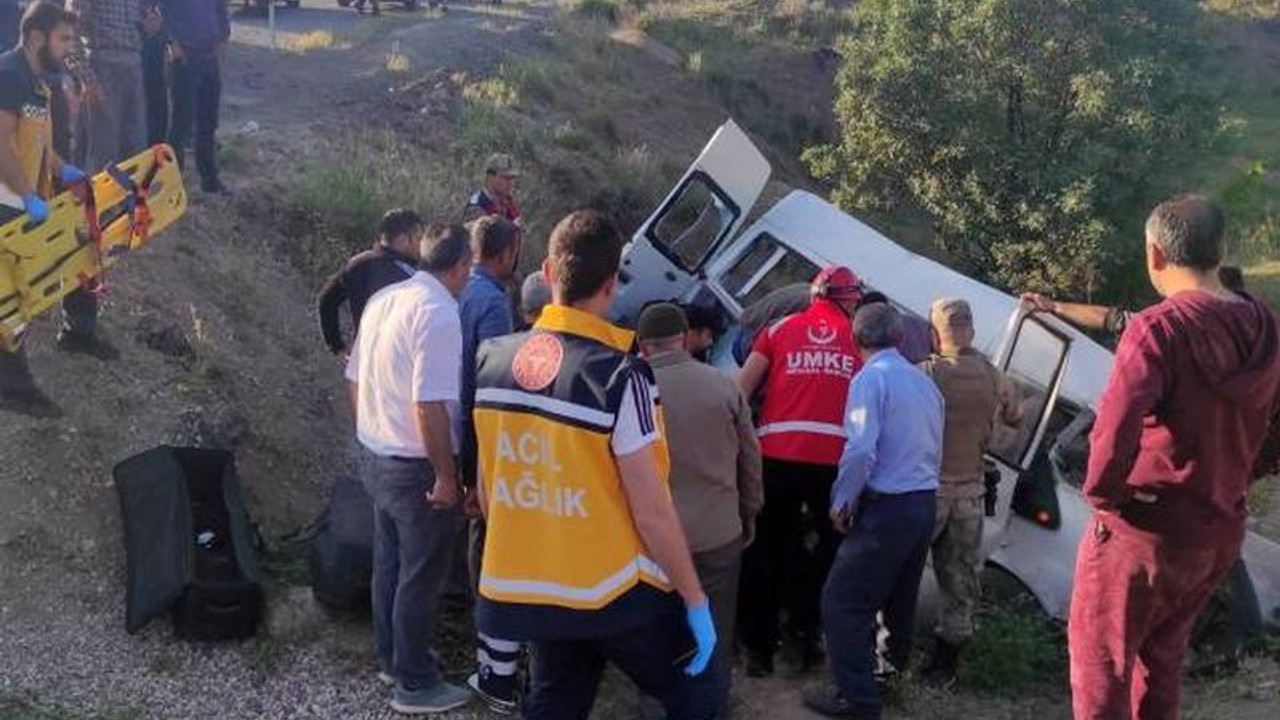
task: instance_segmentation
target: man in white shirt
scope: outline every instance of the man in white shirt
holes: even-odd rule
[[[374,572],[372,597],[380,680],[395,687],[391,706],[400,713],[421,714],[447,711],[467,703],[470,692],[442,681],[432,645],[439,595],[449,571],[452,545],[463,523],[455,458],[458,447],[451,417],[459,411],[462,336],[456,299],[467,282],[471,261],[468,232],[460,226],[429,225],[421,243],[420,270],[405,281],[383,288],[368,301],[347,371],[361,449],[361,479],[375,506]]]

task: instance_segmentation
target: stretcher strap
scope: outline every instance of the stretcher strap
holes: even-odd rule
[[[113,163],[104,168],[111,178],[127,192],[125,208],[129,216],[131,240],[130,245],[136,247],[143,245],[148,241],[152,222],[152,214],[148,204],[151,186],[163,165],[171,160],[161,145],[153,146],[153,162],[140,182],[136,182]]]
[[[99,272],[92,276],[84,272],[79,273],[77,279],[81,286],[94,295],[100,298],[106,294],[105,268],[102,261],[102,234],[97,209],[95,196],[91,179],[87,178],[73,184],[70,189],[84,208],[88,234],[94,255],[94,263]]]

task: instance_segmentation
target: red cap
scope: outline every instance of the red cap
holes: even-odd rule
[[[862,295],[862,287],[860,279],[849,268],[841,266],[832,266],[823,269],[815,276],[811,284],[812,294],[834,300],[858,300]]]

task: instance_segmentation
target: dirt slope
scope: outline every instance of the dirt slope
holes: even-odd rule
[[[357,20],[325,0],[308,0],[300,13],[279,12],[282,46],[321,30],[332,34],[337,48],[302,53],[270,53],[262,20],[238,18],[225,80],[223,128],[232,198],[205,198],[195,191],[187,219],[113,272],[101,327],[123,356],[113,364],[57,353],[50,346],[55,327],[50,317],[37,324],[29,350],[39,381],[67,413],[61,422],[0,415],[0,719],[34,717],[33,705],[56,705],[121,718],[386,718],[383,690],[372,681],[369,629],[316,616],[304,589],[271,588],[275,611],[270,634],[248,643],[208,647],[173,642],[164,622],[133,638],[123,633],[123,551],[110,467],[129,455],[161,443],[212,445],[236,451],[251,513],[270,539],[295,529],[318,513],[329,478],[349,471],[353,446],[339,368],[321,344],[312,306],[320,275],[308,224],[292,222],[288,196],[306,162],[344,135],[389,127],[425,158],[452,139],[450,126],[419,118],[388,91],[405,83],[384,68],[393,45],[410,58],[415,77],[463,69],[480,76],[495,70],[505,59],[545,47],[543,32],[552,2],[539,2],[493,14],[460,5],[445,17],[390,12],[384,21]],[[726,113],[677,68],[639,49],[622,61],[647,81],[657,112],[610,88],[586,86],[563,100],[567,115],[606,104],[623,145],[650,147],[667,173],[678,172]],[[893,717],[942,718],[1066,717],[1061,698],[1019,704],[921,695]],[[806,718],[798,700],[802,682],[782,679],[743,685],[743,718]],[[525,193],[537,229],[576,200],[593,175],[576,167]],[[473,182],[464,176],[450,185],[450,203]],[[1232,708],[1232,717],[1261,717],[1246,703]],[[558,158],[555,148],[536,148],[542,160]]]

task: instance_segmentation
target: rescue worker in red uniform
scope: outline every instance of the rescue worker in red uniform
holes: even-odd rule
[[[825,515],[844,442],[843,411],[850,381],[863,364],[852,332],[851,315],[863,293],[860,281],[848,267],[830,267],[821,271],[811,283],[809,308],[771,324],[759,333],[738,378],[745,397],[752,397],[763,385],[764,395],[758,425],[763,461],[766,503],[758,521],[756,542],[745,552],[739,604],[740,635],[748,652],[748,676],[759,677],[771,675],[780,638],[779,612],[788,609],[788,631],[798,645],[801,668],[807,670],[821,661],[819,596],[840,539]],[[816,549],[808,550],[804,537],[812,530],[819,537]]]
[[[1178,712],[1183,661],[1195,620],[1240,553],[1247,513],[1246,496],[1255,462],[1280,403],[1280,321],[1262,302],[1223,287],[1216,273],[1223,254],[1225,220],[1220,210],[1201,197],[1183,196],[1162,203],[1152,213],[1146,225],[1146,264],[1154,288],[1165,299],[1131,318],[1117,348],[1115,364],[1094,425],[1084,494],[1094,511],[1091,530],[1083,536],[1077,556],[1069,623],[1069,643],[1075,720],[1175,720]]]

